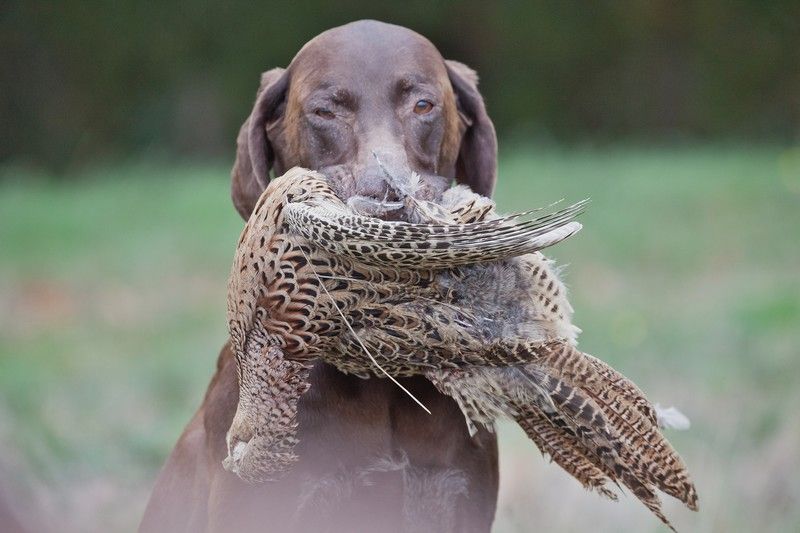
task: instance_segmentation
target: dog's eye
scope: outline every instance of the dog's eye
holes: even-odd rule
[[[423,115],[431,112],[434,106],[431,102],[427,100],[422,99],[417,101],[414,107],[414,112],[419,115]]]
[[[315,114],[319,117],[328,120],[334,119],[336,116],[333,112],[328,109],[323,108],[319,108],[315,110]]]

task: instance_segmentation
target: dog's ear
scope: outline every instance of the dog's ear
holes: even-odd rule
[[[446,65],[450,81],[456,96],[459,115],[466,128],[461,142],[456,167],[456,178],[458,182],[468,185],[473,191],[484,196],[491,196],[497,178],[497,141],[494,126],[487,113],[483,99],[477,87],[478,77],[475,71],[462,63],[446,59]]]
[[[241,128],[237,138],[237,147],[236,158],[232,171],[231,195],[236,209],[244,219],[248,219],[260,195],[266,187],[269,180],[269,173],[275,156],[266,133],[267,126],[276,116],[276,112],[284,101],[288,85],[288,75],[285,69],[276,68],[263,73],[253,109]]]

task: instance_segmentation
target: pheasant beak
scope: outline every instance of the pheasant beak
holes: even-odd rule
[[[223,467],[227,470],[238,475],[240,473],[241,467],[250,450],[254,434],[248,430],[242,430],[241,424],[233,424],[226,436],[226,440],[228,455],[223,461]]]
[[[223,461],[223,467],[227,470],[238,475],[243,460],[249,451],[249,442],[237,441],[232,446],[229,442],[228,455]]]

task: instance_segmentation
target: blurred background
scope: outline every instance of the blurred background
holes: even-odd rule
[[[636,380],[654,401],[679,407],[693,420],[691,431],[669,435],[695,475],[702,507],[696,514],[667,501],[667,514],[684,531],[796,531],[800,520],[800,415],[800,76],[800,5],[797,1],[441,2],[242,2],[52,2],[7,0],[0,9],[0,530],[10,529],[12,514],[45,529],[64,531],[130,531],[137,525],[157,471],[202,398],[225,336],[225,284],[241,221],[230,203],[228,178],[236,132],[252,106],[260,71],[287,64],[303,43],[324,29],[364,17],[403,24],[429,37],[445,55],[475,67],[502,146],[497,203],[505,211],[591,196],[584,232],[550,253],[563,265],[584,347]],[[501,493],[495,531],[658,531],[663,529],[633,497],[614,504],[588,492],[540,455],[515,427],[501,427]]]

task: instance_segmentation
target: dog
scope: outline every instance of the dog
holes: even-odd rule
[[[472,438],[456,402],[440,394],[422,377],[401,380],[405,386],[433,412],[429,416],[388,380],[350,377],[321,362],[312,369],[311,388],[299,402],[299,462],[286,479],[251,486],[221,467],[227,452],[225,437],[238,403],[236,363],[228,346],[223,347],[203,403],[183,433],[159,475],[140,526],[141,532],[162,531],[489,531],[495,515],[498,485],[497,443],[495,435],[481,428]],[[446,60],[429,40],[408,29],[375,21],[358,21],[324,32],[307,43],[288,66],[263,73],[253,109],[240,130],[232,176],[232,200],[240,215],[247,220],[269,179],[299,165],[325,174],[341,199],[363,197],[384,200],[397,196],[386,177],[419,174],[418,198],[434,201],[456,180],[489,197],[496,181],[497,145],[495,131],[477,87],[477,74],[462,63]]]

